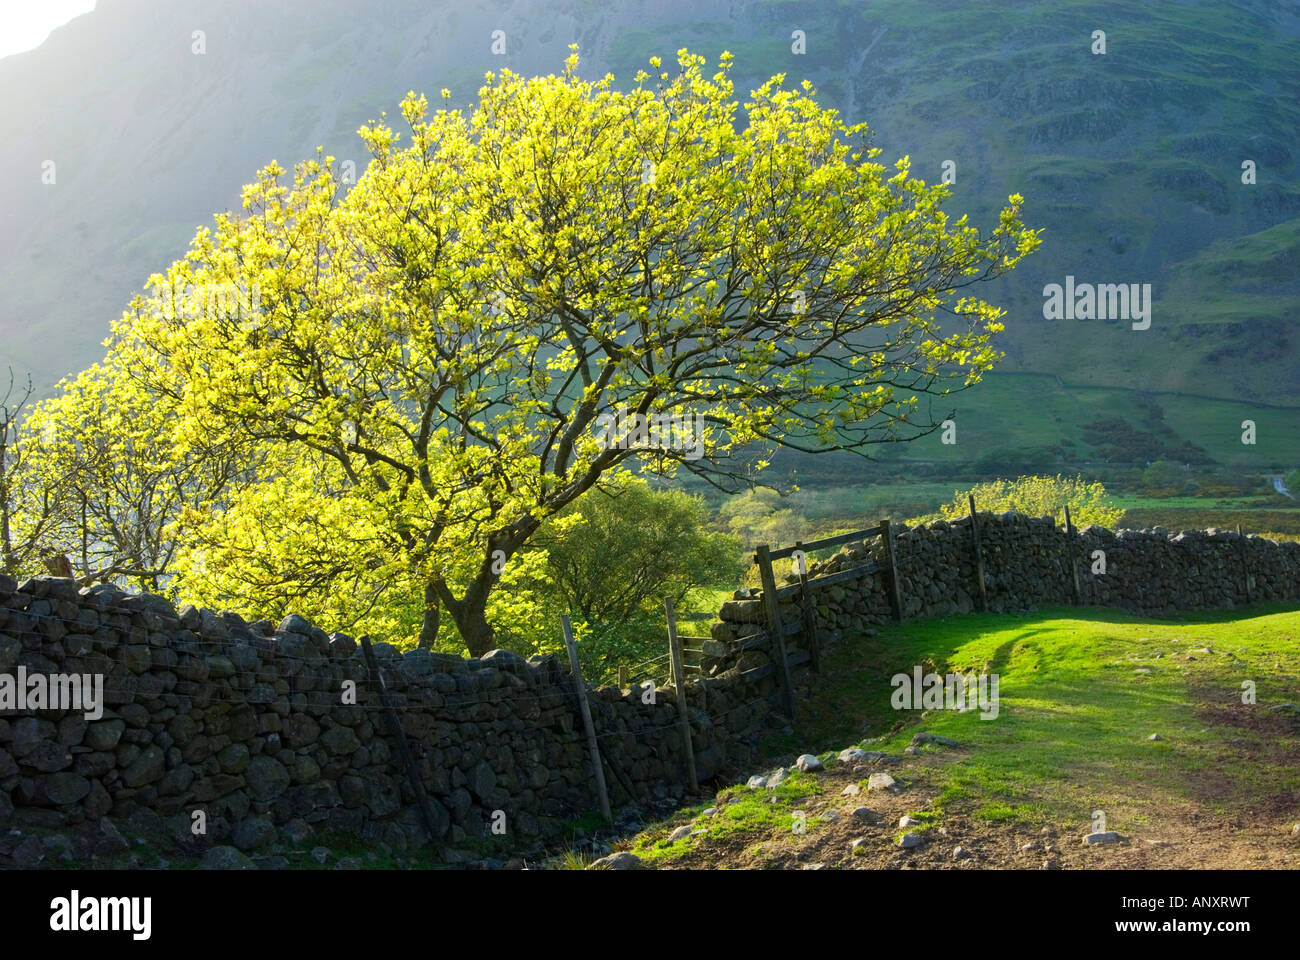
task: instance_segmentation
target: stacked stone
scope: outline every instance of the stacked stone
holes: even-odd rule
[[[0,576],[0,673],[103,675],[103,716],[87,721],[82,710],[24,710],[0,717],[0,824],[67,827],[108,816],[117,820],[145,808],[166,819],[177,835],[188,836],[195,811],[202,811],[209,843],[274,835],[275,827],[299,820],[319,830],[348,831],[403,851],[427,837],[359,645],[343,633],[328,634],[294,614],[276,624],[187,607],[177,610],[163,597],[128,595],[106,585],[83,590],[72,580],[39,577],[21,584]],[[508,837],[558,837],[565,823],[597,807],[588,751],[569,671],[550,657],[523,658],[502,649],[471,660],[379,643],[372,648],[432,805],[439,840],[483,834],[502,810]],[[603,755],[621,774],[609,785],[616,803],[630,803],[681,791],[684,767],[673,692],[657,690],[652,702],[638,688],[594,690],[591,700]],[[767,711],[740,682],[727,678],[690,683],[693,741],[701,779],[748,763]]]
[[[1120,607],[1148,613],[1231,608],[1249,600],[1300,600],[1300,543],[1276,541],[1212,529],[1171,534],[1163,529],[1110,531],[1094,525],[1076,531],[1072,538],[1050,517],[1031,517],[1012,512],[978,514],[988,608],[997,613],[1073,602],[1072,563],[1077,571],[1082,603]],[[896,530],[895,551],[904,618],[947,616],[976,610],[979,596],[970,517]],[[811,592],[819,630],[840,634],[874,627],[892,619],[886,551],[880,537],[849,545],[828,559],[809,565],[809,581],[853,568],[881,567],[879,571]],[[722,607],[710,633],[715,642],[707,666],[714,673],[749,670],[771,663],[767,648],[744,650],[743,640],[765,632],[762,592],[741,590]],[[782,597],[779,607],[783,624],[801,619],[799,597]],[[795,636],[786,643],[796,650],[803,640]],[[790,574],[782,585],[796,584],[799,578]]]

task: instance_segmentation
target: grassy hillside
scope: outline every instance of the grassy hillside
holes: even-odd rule
[[[1090,422],[1121,420],[1152,439],[1141,460],[1190,444],[1217,461],[1257,469],[1300,462],[1295,419],[1300,400],[1300,350],[1288,322],[1299,306],[1300,190],[1293,132],[1300,126],[1300,15],[1268,0],[1209,0],[1151,5],[1075,0],[990,5],[963,0],[796,3],[789,0],[635,0],[614,6],[579,0],[478,4],[377,0],[362,19],[342,0],[193,4],[118,0],[60,29],[39,50],[0,60],[0,84],[26,93],[0,103],[0,166],[25,173],[0,181],[0,362],[33,372],[39,392],[100,356],[108,324],[149,275],[181,254],[195,227],[238,203],[239,189],[271,158],[286,164],[314,153],[316,146],[365,170],[357,126],[394,107],[405,91],[451,89],[456,105],[469,104],[487,70],[555,72],[573,41],[580,44],[587,75],[613,71],[623,87],[650,57],[688,47],[711,58],[732,51],[740,94],[777,72],[811,80],[848,121],[870,123],[885,163],[908,154],[916,176],[938,180],[945,160],[956,164],[954,207],[985,227],[1009,192],[1024,193],[1026,221],[1045,230],[1042,250],[987,293],[1008,308],[1004,365],[957,405],[963,432],[956,448],[919,444],[899,455],[920,459],[976,459],[1000,450],[1055,449],[1066,462],[1101,456]],[[1151,283],[1154,300],[1151,329],[1134,332],[1126,322],[1042,319],[1043,288],[1071,274],[1080,282]],[[1260,442],[1247,448],[1238,443],[1239,423],[1248,417],[1260,423]],[[194,56],[188,39],[197,19],[207,32],[207,54]],[[47,158],[58,162],[57,185],[42,184],[38,173]],[[1257,183],[1241,184],[1242,160],[1256,162]],[[491,53],[492,30],[507,34],[506,55]],[[1106,30],[1106,55],[1093,55],[1091,34]],[[805,33],[806,53],[791,52],[793,31]],[[1158,399],[1163,421],[1143,398]]]
[[[910,623],[846,642],[827,660],[819,691],[800,716],[797,734],[769,742],[769,769],[801,752],[822,753],[828,773],[795,775],[772,792],[737,786],[641,834],[627,847],[662,866],[697,867],[902,866],[1040,866],[1045,859],[1059,866],[1283,866],[1300,862],[1289,830],[1300,808],[1300,613],[1263,607],[1154,622],[1116,611],[1059,609],[1023,616],[976,615]],[[978,711],[894,711],[889,678],[916,665],[938,672],[988,671],[1001,677],[997,718],[983,721]],[[858,770],[832,760],[838,750],[853,745],[903,758],[897,765],[870,764]],[[1097,821],[1097,810],[1124,841],[1101,849],[1084,849],[1079,840]],[[915,853],[899,850],[897,819],[907,814],[920,822],[908,828],[925,839]],[[919,730],[956,740],[956,749],[926,743],[915,757],[903,752]],[[866,789],[867,774],[888,771],[900,788],[887,792]],[[687,821],[702,832],[670,843],[665,835]],[[1244,681],[1254,681],[1257,703],[1242,704]],[[806,818],[805,834],[791,829],[796,811]],[[972,858],[954,862],[952,849],[961,844]],[[850,853],[855,839],[867,840],[861,856]],[[880,817],[853,816],[862,805]],[[841,795],[853,783],[861,792]]]

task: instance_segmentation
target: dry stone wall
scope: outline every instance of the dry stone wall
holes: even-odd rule
[[[278,835],[342,830],[402,852],[428,839],[362,653],[346,634],[327,634],[296,615],[275,623],[173,605],[162,597],[126,594],[106,585],[82,589],[72,580],[39,577],[21,584],[0,576],[0,827],[99,828],[146,811],[186,837],[199,810],[207,829],[194,843],[254,848]],[[436,841],[449,845],[486,832],[503,815],[508,837],[531,843],[560,836],[565,822],[597,808],[588,750],[568,667],[549,657],[522,658],[503,650],[472,660],[378,644],[373,649],[434,813]],[[981,514],[980,522],[989,609],[1001,612],[1072,600],[1068,550],[1073,547],[1083,601],[1151,612],[1230,607],[1248,600],[1300,599],[1300,546],[1222,532],[1111,531],[1087,527],[1070,542],[1050,518]],[[693,748],[701,781],[748,771],[763,731],[784,723],[770,643],[744,644],[763,633],[761,595],[742,591],[719,612],[699,675],[689,682]],[[685,770],[674,693],[603,688],[588,693],[613,804],[629,806],[682,795]],[[973,610],[978,598],[970,520],[901,530],[895,539],[904,617],[939,616]],[[815,592],[813,605],[822,642],[890,620],[889,574],[877,571]],[[102,714],[44,703],[6,704],[20,678],[101,677]],[[811,579],[887,559],[878,538],[850,546],[809,569]],[[797,596],[781,602],[784,624],[801,622]],[[787,644],[796,662],[807,640],[795,632]],[[1094,551],[1104,552],[1105,573],[1093,573]],[[811,680],[798,665],[796,688]]]
[[[1251,601],[1300,599],[1300,542],[1280,542],[1223,530],[1169,532],[1162,529],[1112,531],[1088,525],[1070,537],[1051,517],[1036,518],[1014,513],[978,515],[988,610],[1004,612],[1073,602],[1072,562],[1078,574],[1080,602],[1162,615],[1181,610],[1230,608]],[[894,533],[903,618],[944,616],[977,610],[979,596],[971,521],[968,517],[951,522],[939,521]],[[884,541],[877,537],[849,545],[828,559],[808,565],[809,580],[873,563],[885,569],[811,592],[818,628],[832,635],[872,627],[893,619]],[[762,668],[770,658],[760,649],[743,650],[743,639],[764,632],[761,592],[739,591],[722,609],[712,628],[711,670]],[[783,624],[801,620],[800,599],[789,595],[779,603]],[[806,644],[798,634],[788,640],[788,648],[796,651]],[[792,573],[781,586],[799,582]]]
[[[186,607],[176,611],[164,597],[127,595],[105,585],[83,590],[72,580],[39,578],[20,584],[0,576],[0,679],[21,677],[102,676],[102,715],[88,720],[85,709],[25,709],[0,711],[0,826],[60,828],[129,818],[143,807],[154,812],[178,835],[191,836],[195,812],[201,810],[207,831],[195,842],[255,847],[288,824],[294,832],[347,831],[402,852],[428,839],[363,657],[352,637],[325,633],[300,617],[247,623],[237,616]],[[375,644],[374,653],[432,804],[440,844],[484,834],[502,810],[507,835],[533,842],[558,836],[565,821],[597,808],[587,745],[568,668],[549,657],[523,658],[502,649],[472,660]],[[590,701],[615,806],[680,795],[685,767],[673,691],[656,690],[653,704],[644,702],[645,691],[591,690]],[[758,687],[726,677],[690,685],[693,745],[701,779],[746,766],[767,715],[771,682]]]

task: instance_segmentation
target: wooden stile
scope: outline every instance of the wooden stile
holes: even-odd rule
[[[575,684],[579,708],[588,742],[593,773],[595,778],[602,815],[607,823],[612,826],[613,818],[598,745],[586,692],[586,688],[577,654],[570,618],[566,613],[562,618],[563,635],[571,666],[571,674]]]
[[[671,597],[666,597],[664,601],[667,619],[669,650],[674,674],[679,723],[682,738],[688,785],[693,795],[699,792],[693,747],[689,710],[686,694],[686,680],[679,640],[676,631],[675,610]]]

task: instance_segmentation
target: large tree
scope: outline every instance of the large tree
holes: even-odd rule
[[[787,90],[780,75],[752,93],[738,125],[727,54],[710,78],[701,58],[681,51],[676,72],[639,73],[631,90],[578,78],[576,52],[560,77],[489,76],[474,110],[428,110],[424,98],[409,94],[401,106],[411,143],[382,123],[360,130],[374,158],[358,184],[345,193],[329,156],[298,165],[291,186],[273,163],[246,189],[243,215],[221,215],[116,326],[112,361],[167,414],[168,442],[180,456],[203,450],[244,450],[258,478],[188,514],[177,570],[208,597],[242,602],[328,595],[336,606],[369,604],[386,589],[423,592],[426,643],[446,611],[473,655],[492,648],[489,598],[513,558],[524,554],[543,523],[587,493],[607,474],[649,461],[668,474],[681,467],[726,487],[739,476],[733,455],[744,448],[866,451],[870,444],[916,438],[937,426],[919,399],[971,385],[995,362],[1000,310],[966,291],[1009,270],[1040,242],[1020,221],[1016,195],[986,235],[943,210],[950,190],[911,178],[906,157],[889,174],[865,142],[867,131],[820,107],[810,86]],[[631,416],[703,418],[708,435],[662,430],[646,446],[621,441],[609,418],[624,410]],[[172,310],[177,294],[233,287],[245,292],[235,307]]]

